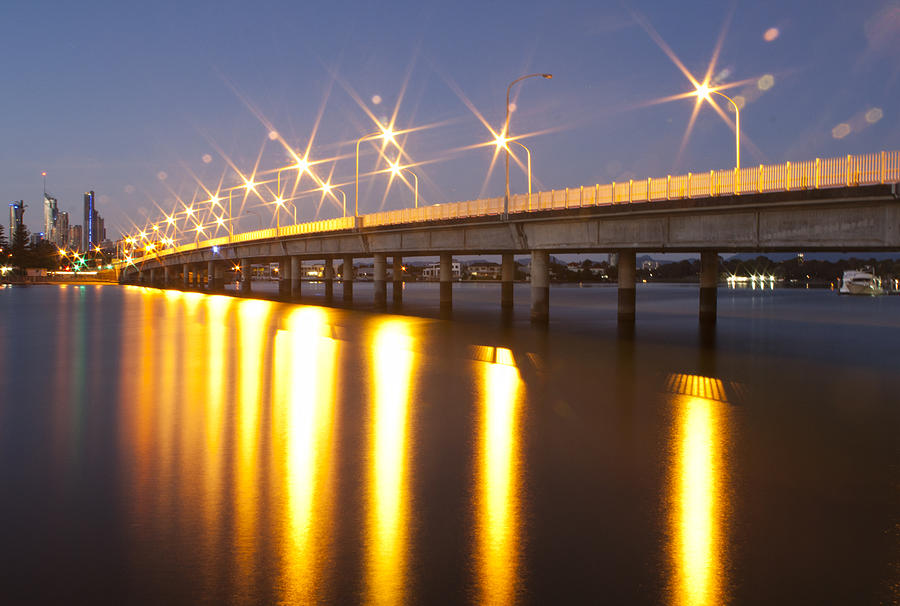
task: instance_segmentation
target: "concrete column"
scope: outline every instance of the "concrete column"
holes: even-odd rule
[[[251,261],[248,257],[240,260],[241,270],[241,285],[240,289],[242,293],[248,294],[252,292],[251,285],[251,274],[252,270],[251,265]]]
[[[301,295],[302,263],[301,257],[297,256],[290,256],[290,295],[292,298],[299,299]]]
[[[332,257],[329,256],[325,258],[323,272],[323,280],[325,288],[325,297],[328,302],[333,301],[333,282],[334,274],[333,261]]]
[[[546,324],[549,320],[549,252],[545,250],[533,250],[531,254],[531,321],[538,324]]]
[[[205,271],[205,264],[201,262],[196,264],[197,276],[196,285],[199,290],[203,290],[206,284]]]
[[[632,250],[627,251],[620,251],[618,258],[618,320],[626,322],[635,322],[635,293],[636,271],[636,253]]]
[[[187,263],[182,263],[182,273],[183,289],[189,289],[191,284],[190,281],[190,272],[191,266]]]
[[[151,268],[149,271],[149,285],[153,287],[157,287],[158,272],[156,268]]]
[[[353,257],[346,254],[343,258],[343,271],[342,275],[343,293],[343,302],[352,302],[353,298],[353,284],[354,278]]]
[[[170,265],[163,266],[163,284],[164,288],[168,288],[172,286],[173,280],[173,269]]]
[[[402,304],[402,290],[403,286],[402,275],[402,257],[398,255],[392,255],[392,278],[393,282],[392,287],[392,298],[394,304]]]
[[[514,255],[511,253],[503,253],[501,263],[501,309],[512,309],[514,303],[513,288],[515,273]]]
[[[443,311],[452,308],[452,255],[449,253],[440,253],[439,275],[440,285],[440,307]]]
[[[278,261],[278,272],[279,276],[278,289],[278,293],[280,297],[287,297],[290,293],[290,256],[283,256]]]
[[[374,253],[374,301],[376,308],[383,309],[386,305],[387,298],[386,267],[386,255],[383,253]]]
[[[217,283],[216,276],[216,269],[218,264],[221,264],[214,261],[207,261],[207,289],[211,292],[215,292],[221,290],[222,286],[221,284]]]
[[[717,252],[713,251],[701,251],[700,264],[701,264],[700,281],[699,318],[701,322],[712,323],[716,323],[717,311],[717,297],[718,269],[719,261]]]
[[[225,290],[225,261],[221,262],[216,262],[214,269],[214,274],[215,282],[217,290],[221,291]]]

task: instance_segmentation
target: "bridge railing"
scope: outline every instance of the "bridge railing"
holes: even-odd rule
[[[514,195],[510,197],[509,211],[514,214],[583,207],[678,199],[840,187],[900,182],[900,151],[884,152],[820,159],[791,163],[716,170],[700,173],[641,179]],[[189,243],[133,259],[134,263],[171,254],[227,244],[315,233],[337,232],[352,229],[357,225],[363,228],[498,215],[503,213],[504,197],[475,200],[379,212],[360,216],[357,221],[353,216],[264,229]]]

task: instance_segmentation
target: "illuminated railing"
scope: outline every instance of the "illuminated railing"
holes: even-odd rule
[[[509,213],[519,213],[678,199],[698,198],[879,184],[900,182],[900,151],[883,152],[871,154],[812,160],[803,162],[719,170],[614,183],[510,196]],[[185,244],[133,259],[135,264],[158,257],[216,246],[282,237],[350,230],[357,225],[362,228],[440,221],[502,214],[504,197],[491,198],[381,212],[360,216],[355,224],[354,217],[329,219],[275,228],[269,228]]]

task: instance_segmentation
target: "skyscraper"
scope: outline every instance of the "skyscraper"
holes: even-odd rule
[[[74,225],[69,228],[69,244],[74,250],[79,251],[83,250],[82,246],[83,244],[83,231],[81,225]]]
[[[67,248],[69,244],[69,213],[65,211],[59,211],[57,219],[57,231],[58,237],[55,243],[62,248]]]
[[[9,203],[10,212],[9,233],[10,241],[18,226],[23,225],[24,212],[25,206],[24,201],[20,200]]]
[[[90,250],[98,241],[96,231],[96,220],[97,212],[95,208],[95,195],[94,190],[84,193],[84,200],[83,245],[83,250]]]
[[[43,196],[44,226],[44,234],[46,239],[52,243],[57,244],[59,239],[58,224],[58,212],[57,199],[51,196],[45,192]]]

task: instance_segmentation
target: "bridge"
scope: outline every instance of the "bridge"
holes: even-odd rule
[[[323,261],[326,300],[333,300],[334,259],[343,260],[343,300],[353,301],[353,259],[374,258],[374,306],[384,309],[387,301],[387,258],[392,260],[392,299],[402,301],[401,264],[404,257],[440,256],[440,308],[452,307],[452,255],[501,254],[501,307],[511,308],[513,301],[514,255],[531,255],[531,318],[539,323],[549,319],[549,254],[607,252],[618,253],[618,316],[621,321],[635,320],[636,252],[700,252],[699,316],[704,321],[715,320],[719,252],[818,251],[900,251],[900,151],[868,154],[626,181],[510,196],[508,215],[504,213],[504,197],[468,201],[309,222],[233,234],[166,247],[145,238],[139,255],[116,262],[121,282],[164,287],[198,287],[214,292],[224,290],[226,268],[240,267],[241,293],[251,293],[251,264],[279,262],[280,295],[299,299],[302,285],[302,261]]]

